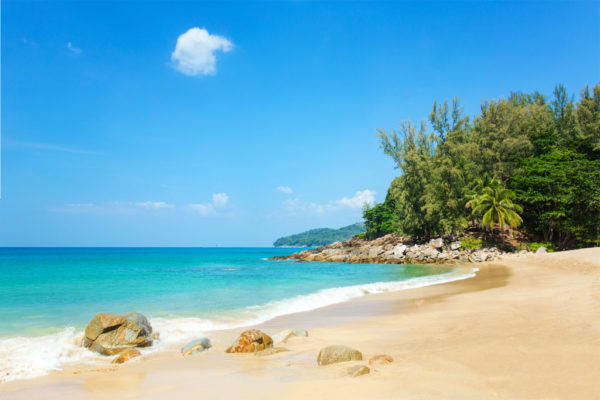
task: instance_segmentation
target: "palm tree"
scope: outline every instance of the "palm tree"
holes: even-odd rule
[[[497,223],[502,231],[506,224],[513,228],[518,226],[523,222],[520,214],[523,210],[521,206],[512,202],[515,196],[514,192],[504,188],[497,179],[490,179],[486,173],[482,179],[478,179],[476,183],[476,193],[470,196],[470,200],[466,204],[466,208],[472,208],[472,212],[473,216],[481,216],[480,225],[485,229],[493,229]]]

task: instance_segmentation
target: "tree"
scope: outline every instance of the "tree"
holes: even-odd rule
[[[492,230],[497,223],[501,231],[506,225],[515,228],[520,225],[523,221],[519,213],[523,211],[522,207],[512,202],[515,197],[513,192],[503,187],[499,181],[485,176],[476,184],[479,186],[479,193],[471,200],[465,206],[472,209],[473,215],[480,217],[480,224],[483,228]]]

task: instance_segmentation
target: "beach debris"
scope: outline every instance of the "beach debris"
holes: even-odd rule
[[[128,348],[119,354],[119,356],[114,359],[113,359],[112,363],[117,364],[121,364],[133,358],[137,357],[141,355],[141,353],[138,349],[134,348]]]
[[[254,355],[259,357],[273,355],[278,353],[285,352],[289,351],[289,349],[282,347],[272,347],[261,351],[255,352]]]
[[[253,329],[242,332],[230,347],[226,349],[226,353],[252,353],[264,350],[273,347],[273,339],[262,331]]]
[[[200,353],[208,349],[212,346],[211,342],[209,338],[204,337],[199,339],[194,340],[186,344],[181,350],[183,355],[191,355],[195,354]]]
[[[136,311],[120,315],[105,313],[99,313],[89,323],[85,330],[85,335],[82,341],[82,346],[103,355],[112,355],[117,354],[130,347],[146,347],[152,345],[153,341],[152,334],[152,328],[146,317]]]
[[[353,377],[361,376],[362,375],[369,374],[370,372],[370,368],[366,366],[362,365],[358,365],[350,367],[346,370],[349,376],[350,375]]]
[[[304,329],[286,329],[272,336],[273,342],[276,343],[283,343],[292,337],[296,336],[301,337],[307,337],[308,335],[308,331]]]
[[[369,364],[373,365],[374,364],[385,364],[392,363],[394,359],[390,356],[385,354],[380,354],[374,356],[369,359]]]
[[[342,345],[331,345],[333,346],[328,346],[320,350],[317,360],[318,364],[322,366],[327,365],[334,363],[350,361],[357,360],[362,360],[362,353],[355,349]]]

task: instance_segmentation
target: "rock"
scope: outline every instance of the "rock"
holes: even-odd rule
[[[404,255],[405,254],[407,250],[407,246],[403,244],[399,244],[394,247],[393,252],[392,254],[396,257],[400,257]]]
[[[204,337],[204,338],[194,340],[185,345],[181,350],[183,355],[190,355],[203,352],[204,351],[212,346],[211,342],[209,338]]]
[[[105,313],[99,313],[92,319],[86,328],[82,346],[103,355],[109,355],[116,354],[129,347],[144,347],[152,345],[153,340],[152,335],[152,328],[146,317],[139,313],[132,312],[120,315]]]
[[[112,363],[117,364],[121,364],[133,358],[137,357],[141,355],[141,352],[135,348],[128,348],[121,352],[119,356],[114,359],[113,359]]]
[[[461,243],[459,242],[454,242],[450,244],[451,251],[452,250],[457,250],[461,248]]]
[[[438,238],[436,239],[432,239],[429,244],[433,247],[437,249],[441,249],[443,247],[444,243],[443,239],[442,238]]]
[[[391,363],[393,362],[393,358],[391,356],[383,354],[379,354],[381,355],[376,355],[369,359],[369,364],[386,364]]]
[[[273,347],[273,339],[262,331],[254,329],[251,329],[243,332],[230,347],[226,349],[226,353],[251,353],[261,351]]]
[[[308,331],[304,329],[289,329],[282,331],[272,336],[273,342],[276,343],[280,343],[284,342],[290,338],[295,336],[302,337],[307,337],[308,335]]]
[[[353,377],[361,376],[362,375],[369,374],[370,372],[370,368],[366,366],[361,365],[357,365],[347,369],[347,373]]]
[[[368,257],[371,258],[375,258],[377,257],[384,252],[382,246],[377,246],[375,247],[369,248],[368,253]]]
[[[259,357],[273,355],[281,352],[285,352],[289,351],[289,349],[281,347],[273,347],[254,353],[254,355]]]
[[[439,252],[434,248],[428,248],[422,253],[424,257],[433,258],[437,258],[437,256]]]
[[[346,346],[340,345],[335,345],[331,346],[328,346],[322,349],[319,353],[317,361],[320,366],[327,365],[334,363],[356,360],[362,360],[362,353],[355,349]]]
[[[536,255],[537,253],[544,254],[542,253],[547,253],[547,248],[543,247],[539,247],[536,251]]]

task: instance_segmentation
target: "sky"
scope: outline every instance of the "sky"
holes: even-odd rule
[[[592,2],[278,2],[102,2],[2,1],[1,153],[0,246],[270,246],[277,237],[320,227],[340,227],[360,221],[362,204],[383,201],[390,182],[399,172],[379,148],[375,129],[396,130],[405,119],[417,122],[427,117],[433,102],[459,96],[467,114],[476,115],[482,100],[498,98],[516,90],[549,93],[561,82],[576,96],[583,86],[600,82],[600,2]]]

